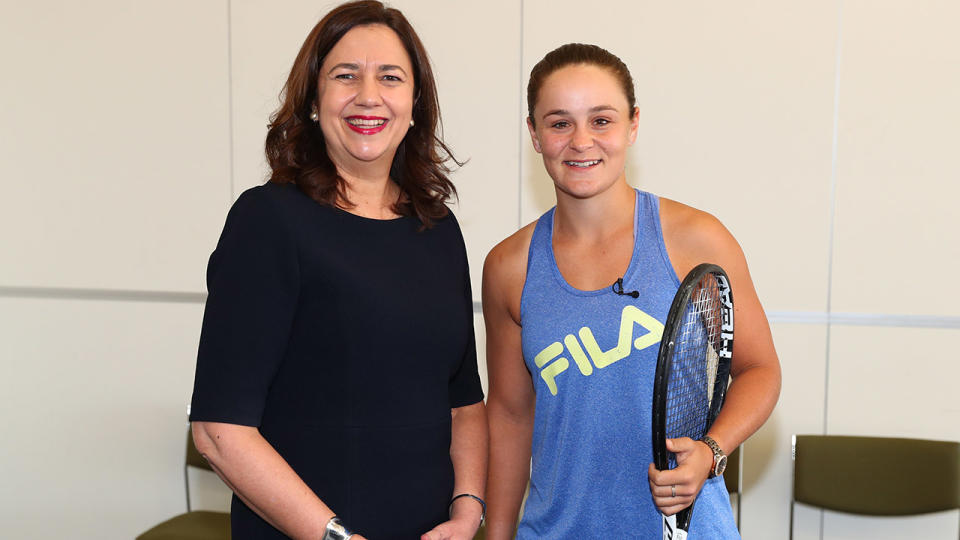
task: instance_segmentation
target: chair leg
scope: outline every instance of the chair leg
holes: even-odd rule
[[[790,508],[789,527],[789,539],[791,540],[793,539],[794,521],[794,509],[795,501],[791,500]]]
[[[737,498],[738,502],[737,515],[737,526],[742,536],[742,506],[743,488],[744,484],[743,480],[744,472],[744,466],[745,444],[741,444],[738,459],[738,487]]]
[[[189,477],[188,466],[185,465],[184,468],[185,489],[186,499],[186,503],[187,513],[191,512],[190,488],[189,487]]]
[[[737,514],[736,518],[737,526],[738,530],[742,533],[741,508],[742,510],[742,493],[737,492]]]

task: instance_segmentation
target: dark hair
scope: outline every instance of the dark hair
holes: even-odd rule
[[[328,154],[320,125],[309,118],[317,98],[319,75],[325,56],[348,31],[357,26],[382,24],[395,32],[404,46],[413,66],[414,76],[414,102],[412,115],[415,125],[409,129],[396,151],[389,176],[398,183],[404,196],[395,204],[393,210],[400,215],[416,215],[426,228],[449,212],[444,202],[456,194],[456,189],[447,176],[451,170],[446,164],[449,159],[461,166],[436,131],[442,128],[435,80],[425,48],[413,28],[399,10],[388,8],[378,1],[357,1],[340,5],[321,19],[308,35],[297,56],[280,97],[281,105],[271,117],[265,146],[267,159],[272,171],[269,181],[277,183],[293,183],[313,199],[323,204],[336,205],[338,200],[350,206],[345,184]]]
[[[627,100],[631,114],[635,109],[636,103],[634,83],[628,68],[619,57],[600,47],[592,44],[570,43],[561,46],[547,53],[532,69],[527,88],[528,117],[531,123],[535,125],[534,108],[537,101],[539,92],[548,76],[560,69],[571,65],[586,64],[608,69],[613,74],[620,84]]]

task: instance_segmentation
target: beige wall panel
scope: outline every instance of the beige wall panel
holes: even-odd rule
[[[484,396],[487,396],[488,390],[488,375],[486,357],[486,335],[484,319],[482,313],[474,313],[474,325],[477,344],[478,366]]]
[[[960,228],[960,216],[955,207],[960,194],[960,164],[955,157],[960,146],[960,103],[960,36],[955,30],[960,16],[960,2],[923,0],[915,2],[859,0],[845,2],[839,102],[838,178],[832,303],[834,311],[923,314],[956,316],[960,293],[955,287],[930,287],[920,275],[960,264],[960,244],[955,237]],[[872,264],[883,271],[864,271]]]
[[[234,198],[246,189],[263,183],[268,177],[269,170],[264,156],[264,143],[270,116],[279,106],[278,98],[300,46],[313,26],[336,2],[312,2],[305,0],[290,0],[280,3],[251,0],[239,0],[231,3],[231,86],[233,106],[233,136]]]
[[[640,133],[627,166],[628,181],[643,188],[716,214],[740,241],[750,262],[756,285],[769,310],[824,310],[826,296],[831,150],[837,23],[836,1],[828,0],[805,2],[621,2],[604,6],[603,23],[581,24],[585,5],[569,0],[530,0],[525,2],[523,64],[525,86],[531,67],[548,51],[564,42],[579,41],[601,44],[625,60],[635,79],[641,120]],[[529,222],[554,203],[552,188],[538,157],[527,142],[523,155],[523,219]]]
[[[960,329],[895,328],[834,326],[831,331],[831,337],[827,429],[832,434],[870,435],[960,440],[960,403],[957,399],[955,384],[960,375],[960,367],[950,353],[960,338]]]
[[[823,424],[826,330],[825,325],[789,324],[773,324],[772,329],[782,368],[782,388],[778,405],[765,425],[744,444],[742,531],[744,538],[771,540],[788,538],[789,504],[792,486],[791,435],[798,433],[821,433]],[[795,538],[816,538],[819,534],[819,511],[800,509],[796,517]]]
[[[191,395],[202,308],[201,304],[178,304],[18,299],[0,298],[0,313],[5,314],[0,329],[0,358],[4,358],[0,383],[0,428],[5,442],[0,447],[0,476],[4,477],[0,497],[0,538],[72,538],[92,540],[126,540],[185,509],[183,474],[186,410]]]
[[[132,2],[100,0],[93,2],[16,2],[6,6],[0,22],[0,62],[5,67],[0,89],[0,110],[0,177],[5,178],[0,194],[0,241],[4,263],[0,265],[0,285],[129,289],[203,290],[203,267],[216,239],[229,198],[229,150],[226,4],[222,2]]]
[[[960,407],[956,398],[955,382],[960,376],[960,367],[943,353],[949,351],[960,337],[960,329],[931,329],[834,326],[831,331],[830,366],[828,404],[828,433],[841,434],[960,440]],[[925,538],[955,538],[958,533],[957,512],[950,515],[940,514],[910,518],[873,518],[846,516],[841,514],[825,514],[825,538],[867,538],[890,539],[911,538],[921,529]]]
[[[451,176],[460,193],[460,203],[455,209],[465,236],[473,276],[474,298],[480,298],[480,272],[485,255],[493,245],[515,231],[519,222],[517,176],[519,166],[517,125],[521,98],[517,92],[520,74],[519,55],[520,38],[519,5],[511,0],[483,2],[419,0],[396,0],[390,4],[402,10],[414,26],[430,54],[438,84],[445,138],[458,159],[470,161]],[[277,98],[294,58],[309,30],[337,2],[323,3],[296,0],[285,3],[282,11],[267,2],[237,2],[233,4],[233,78],[236,193],[264,181],[268,170],[263,157],[263,145],[269,114],[278,106]]]
[[[797,504],[794,510],[794,529],[793,540],[825,540],[821,535],[821,522],[823,517],[823,513],[820,509]],[[776,538],[789,538],[789,518],[788,516],[779,524],[782,534],[778,529]],[[761,539],[767,538],[763,536],[755,536],[748,533],[742,537],[748,540]]]

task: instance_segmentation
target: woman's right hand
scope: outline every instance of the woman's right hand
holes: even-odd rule
[[[327,507],[295,472],[270,443],[265,440],[256,427],[223,423],[198,421],[191,424],[195,447],[207,460],[213,469],[247,506],[274,527],[292,538],[321,538],[327,522],[334,512]],[[364,539],[355,535],[356,540]]]

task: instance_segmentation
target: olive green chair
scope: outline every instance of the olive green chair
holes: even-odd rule
[[[736,496],[737,507],[736,508],[736,522],[738,529],[742,529],[741,524],[741,512],[742,500],[741,496],[742,476],[742,466],[743,454],[740,446],[728,455],[728,460],[727,467],[723,475],[727,491],[732,496]]]
[[[190,430],[188,428],[184,472],[187,512],[176,516],[159,524],[139,536],[135,540],[229,540],[231,536],[230,531],[230,514],[223,512],[191,510],[188,472],[190,467],[213,471],[210,465],[195,448]]]
[[[794,506],[799,503],[833,511],[874,516],[904,516],[960,509],[960,442],[912,439],[844,436],[794,435],[793,440],[793,487],[790,511],[790,538],[793,537]]]

